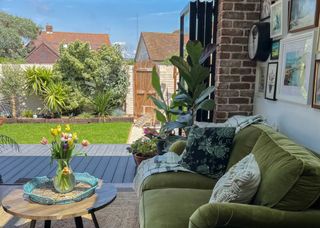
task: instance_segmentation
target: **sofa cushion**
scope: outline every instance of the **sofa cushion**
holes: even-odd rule
[[[141,228],[184,228],[188,227],[189,217],[193,214],[196,209],[202,205],[206,204],[210,198],[211,190],[183,189],[173,189],[166,189],[150,190],[144,192],[140,201],[139,212],[139,219]]]
[[[161,173],[152,175],[146,178],[143,182],[141,188],[142,192],[146,190],[166,188],[185,188],[204,189],[208,189],[212,190],[214,186],[218,179],[214,179],[203,176],[198,174],[185,172],[168,172],[166,173]]]
[[[225,174],[219,179],[214,188],[210,199],[210,203],[226,202],[241,203],[247,204],[251,202],[258,188],[261,179],[259,167],[257,163],[253,154],[251,153],[244,158],[236,164]]]
[[[232,150],[230,156],[229,162],[228,163],[227,170],[228,170],[234,165],[251,152],[257,141],[263,131],[263,128],[258,127],[264,125],[252,125],[250,126],[245,128],[238,132],[234,138],[233,143]]]
[[[171,152],[173,152],[179,155],[181,155],[185,149],[186,147],[186,140],[179,140],[175,142],[170,146],[168,151]]]
[[[285,136],[270,129],[264,129],[264,133],[261,135],[253,149],[253,153],[259,165],[261,173],[261,183],[254,202],[256,204],[284,210],[304,210],[310,207],[318,198],[320,194],[320,160],[306,149],[296,144]]]
[[[205,175],[209,177],[215,178],[219,178],[225,173],[235,132],[235,128],[228,127],[208,128],[200,128],[195,126],[191,130],[188,136],[186,148],[185,152],[182,154],[181,165],[186,168],[200,174]]]

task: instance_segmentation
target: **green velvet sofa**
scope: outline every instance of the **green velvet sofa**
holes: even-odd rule
[[[217,181],[194,173],[178,172],[155,174],[144,180],[142,187],[142,194],[139,207],[139,220],[141,228],[183,228],[232,227],[255,228],[266,227],[270,228],[297,227],[320,227],[320,208],[318,200],[320,193],[320,159],[308,150],[296,144],[283,135],[264,125],[253,125],[242,130],[236,135],[228,165],[228,169],[249,153],[254,153],[261,172],[261,182],[256,195],[250,204],[224,203],[212,204],[208,203],[214,186]]]

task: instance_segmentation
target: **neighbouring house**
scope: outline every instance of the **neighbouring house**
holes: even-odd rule
[[[178,55],[179,53],[180,34],[179,31],[176,31],[172,33],[148,32],[143,32],[141,33],[136,53],[135,60],[137,62],[146,61],[150,61],[156,64],[162,63],[173,55]]]
[[[37,38],[29,43],[28,46],[32,47],[32,50],[26,59],[27,63],[34,64],[54,64],[59,57],[59,51],[60,45],[67,47],[68,44],[78,40],[89,43],[91,48],[95,50],[99,48],[103,45],[111,45],[109,35],[107,34],[96,34],[86,33],[64,32],[57,32],[53,31],[53,25],[47,25],[46,30],[41,32]]]

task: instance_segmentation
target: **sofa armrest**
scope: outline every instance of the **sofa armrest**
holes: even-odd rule
[[[274,209],[262,206],[231,203],[218,203],[214,204],[208,203],[198,208],[189,219],[189,228],[197,228],[230,227],[257,228],[255,227],[264,228],[279,228],[288,227],[292,228],[297,227],[306,227],[310,228],[315,227],[319,227],[320,223],[320,210],[311,210],[296,212],[298,211],[286,211]]]

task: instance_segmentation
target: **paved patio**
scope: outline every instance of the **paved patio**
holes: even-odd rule
[[[72,169],[76,172],[87,172],[105,181],[119,184],[132,183],[136,170],[136,166],[132,155],[125,150],[129,146],[125,144],[94,144],[89,146],[86,150],[88,157],[77,157],[73,159],[71,163]],[[55,174],[56,164],[50,165],[50,153],[47,146],[39,145],[20,145],[20,152],[12,152],[10,149],[0,153],[0,173],[5,184],[11,184],[15,183],[23,178],[31,178],[37,176],[47,176],[51,177]]]

